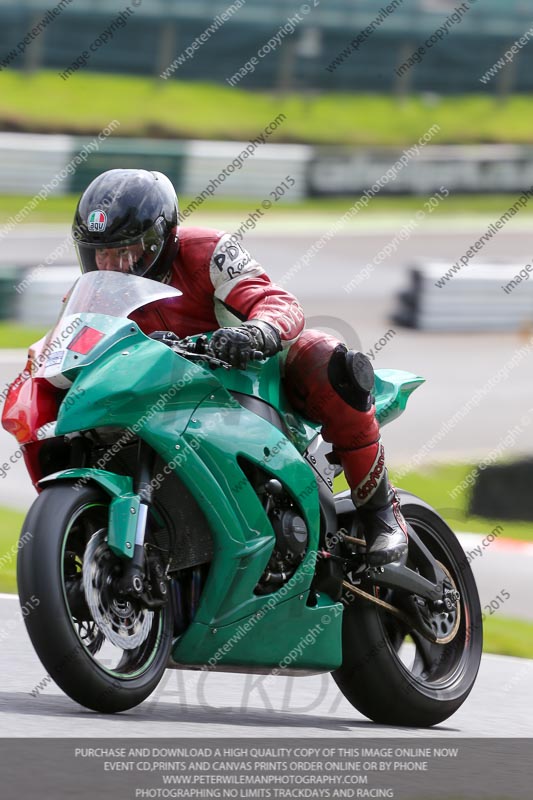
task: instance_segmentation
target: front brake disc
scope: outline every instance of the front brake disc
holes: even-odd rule
[[[83,586],[86,600],[94,620],[100,630],[112,644],[124,650],[132,650],[139,647],[147,638],[152,626],[154,613],[142,606],[140,602],[128,597],[122,597],[114,595],[115,568],[119,562],[108,547],[105,528],[93,534],[85,550],[83,561]]]

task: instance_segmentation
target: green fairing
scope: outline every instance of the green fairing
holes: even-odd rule
[[[381,426],[389,423],[398,417],[405,409],[410,394],[426,380],[409,372],[392,369],[380,369],[375,372],[376,377],[375,381],[376,415]]]
[[[80,483],[80,486],[87,481],[93,481],[100,485],[107,493],[113,497],[119,497],[132,493],[132,480],[130,476],[118,475],[105,470],[93,468],[84,468],[70,468],[57,473],[53,473],[46,476],[39,481],[39,486],[44,486],[48,483],[61,479]]]
[[[337,668],[342,663],[341,628],[343,608],[342,604],[333,602],[325,595],[319,596],[317,607],[309,608],[299,596],[273,604],[276,596],[264,597],[256,613],[231,625],[207,629],[195,621],[175,644],[173,651],[173,662],[184,666],[203,665],[214,667],[218,665],[251,667],[260,666],[283,674],[285,670],[327,672]]]
[[[238,392],[260,398],[276,409],[280,414],[287,428],[292,442],[301,453],[305,451],[322,426],[305,419],[294,412],[288,403],[284,393],[280,377],[281,373],[281,365],[284,355],[280,354],[261,362],[252,362],[246,371],[231,369],[218,375],[221,384],[230,391]]]
[[[137,494],[129,493],[123,496],[114,498],[110,504],[108,536],[108,544],[113,553],[119,557],[124,556],[129,558],[133,556],[140,503],[140,498]]]
[[[120,475],[103,470],[91,468],[72,468],[45,477],[38,483],[42,486],[57,480],[66,480],[85,484],[89,482],[99,484],[111,497],[109,515],[108,542],[110,549],[118,556],[130,558],[133,554],[137,523],[137,516],[140,503],[140,497],[133,493],[131,476]]]
[[[92,315],[91,325],[109,334],[89,355],[76,358],[69,352],[63,372],[72,380],[76,401],[61,406],[56,428],[57,435],[84,429],[114,425],[146,440],[192,492],[206,516],[213,539],[214,556],[194,621],[174,645],[173,657],[177,663],[190,665],[211,663],[274,667],[308,635],[314,638],[313,646],[300,646],[289,667],[298,670],[334,670],[341,662],[342,606],[322,595],[314,608],[307,605],[319,535],[319,501],[314,472],[301,455],[321,427],[299,418],[288,406],[282,392],[278,357],[251,365],[247,371],[210,369],[194,364],[147,337],[131,322]],[[239,465],[239,458],[244,458],[280,479],[299,504],[309,530],[309,553],[289,582],[267,597],[253,594],[272,552],[276,535],[261,503]],[[127,544],[133,542],[136,518],[129,510],[138,498],[121,483],[126,478],[105,472],[112,484],[106,489],[113,496],[109,538],[115,553],[128,557]],[[396,370],[381,370],[376,382],[378,416],[388,422],[403,411],[408,395],[423,379]],[[278,410],[289,427],[290,439],[273,425],[238,404],[229,391],[259,396]],[[77,477],[102,470],[68,470],[55,477]],[[266,602],[274,605],[272,612],[262,615]]]
[[[102,331],[106,320],[114,319],[115,327],[87,356],[75,356],[69,351],[63,369],[65,375],[74,381],[71,393],[77,397],[70,404],[64,403],[60,406],[56,428],[57,435],[84,429],[116,425],[129,430],[133,436],[148,430],[155,417],[162,418],[175,437],[184,430],[195,406],[211,391],[220,385],[214,373],[194,364],[175,354],[167,347],[145,336],[136,325],[128,321],[92,314],[91,325]]]

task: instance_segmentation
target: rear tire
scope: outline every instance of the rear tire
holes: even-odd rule
[[[405,492],[399,492],[403,515],[432,553],[449,571],[460,593],[460,623],[455,637],[447,644],[433,644],[419,635],[407,630],[402,622],[372,602],[358,597],[345,607],[343,619],[343,664],[332,675],[342,693],[361,713],[375,722],[388,725],[428,727],[438,724],[452,715],[463,704],[473,687],[479,667],[482,650],[482,616],[478,593],[472,572],[457,538],[442,518],[422,500]],[[400,649],[409,635],[415,646],[413,663],[410,668],[400,656]],[[389,590],[378,595],[395,606],[395,592]],[[417,567],[408,557],[408,567]]]
[[[84,621],[80,624],[70,606],[66,591],[81,576],[80,569],[84,547],[95,531],[107,527],[109,496],[90,484],[75,490],[71,483],[60,482],[45,489],[33,504],[24,522],[23,531],[31,535],[19,552],[17,567],[18,587],[21,605],[33,609],[25,618],[25,623],[34,648],[44,667],[58,686],[71,698],[87,708],[104,713],[123,711],[138,705],[150,695],[158,684],[167,665],[171,646],[171,614],[169,605],[154,613],[152,625],[146,640],[135,650],[126,650],[116,666],[108,667],[97,660],[96,653],[105,641],[90,615],[77,613]]]

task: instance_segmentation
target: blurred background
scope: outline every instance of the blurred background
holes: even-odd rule
[[[163,170],[174,181],[182,210],[182,224],[235,231],[270,274],[302,300],[310,325],[333,333],[370,356],[376,369],[394,366],[427,379],[410,400],[405,414],[382,433],[397,484],[422,496],[442,513],[460,536],[476,574],[485,606],[488,650],[533,657],[533,615],[530,593],[533,559],[533,385],[533,294],[530,277],[533,266],[533,21],[527,0],[390,0],[309,0],[308,4],[283,0],[129,0],[63,0],[52,7],[46,0],[0,0],[0,376],[3,391],[25,364],[25,349],[51,325],[62,295],[78,275],[69,230],[79,194],[98,173],[116,166]],[[18,534],[25,510],[35,495],[12,439],[1,430],[0,550],[7,550]],[[13,564],[0,568],[0,591],[15,590]],[[512,596],[502,603],[503,588]]]

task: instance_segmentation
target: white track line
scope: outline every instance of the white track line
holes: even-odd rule
[[[486,549],[493,548],[494,550],[503,551],[509,553],[514,553],[523,557],[533,557],[533,542],[526,540],[519,540],[494,537],[483,546],[483,542],[487,537],[482,534],[459,532],[456,535],[465,552],[469,552],[479,544]]]

